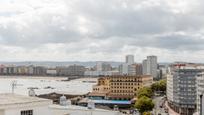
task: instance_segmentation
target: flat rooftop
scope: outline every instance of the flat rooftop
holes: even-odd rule
[[[5,108],[9,106],[15,107],[13,106],[18,105],[16,106],[25,105],[34,105],[38,104],[42,103],[40,104],[44,103],[45,105],[45,103],[49,104],[47,103],[52,103],[52,101],[50,100],[36,97],[32,97],[20,95],[9,93],[2,93],[4,94],[0,94],[0,108]]]
[[[127,101],[123,100],[125,101],[121,100],[93,100],[93,102],[97,104],[97,103],[100,104],[98,103],[103,104],[117,104],[126,105],[130,105],[131,103],[131,101]]]
[[[51,105],[48,107],[50,107],[52,112],[53,112],[54,115],[62,115],[62,114],[64,115],[68,113],[68,114],[73,115],[123,115],[118,111],[114,111],[102,109],[96,109],[98,108],[93,109],[89,109],[86,107],[77,106],[73,105],[65,106],[55,105]]]
[[[125,100],[93,100],[95,99],[91,100],[96,104],[115,104],[126,105],[130,105],[131,103],[131,101]],[[82,103],[89,103],[87,102],[91,99],[85,98],[80,101]]]

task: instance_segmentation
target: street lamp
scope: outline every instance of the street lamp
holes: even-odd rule
[[[202,102],[203,96],[203,94],[201,94],[200,97],[200,115],[202,115],[202,104],[203,100]]]

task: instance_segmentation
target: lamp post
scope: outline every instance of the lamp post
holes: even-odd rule
[[[201,94],[200,97],[200,115],[202,115],[202,104],[203,100],[202,102],[203,94]]]

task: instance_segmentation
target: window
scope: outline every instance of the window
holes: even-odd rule
[[[21,110],[21,115],[33,115],[33,110],[23,110],[22,112]]]

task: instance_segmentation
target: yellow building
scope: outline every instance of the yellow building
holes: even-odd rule
[[[136,76],[109,76],[103,77],[98,79],[98,83],[97,85],[93,87],[93,89],[92,93],[89,94],[89,96],[101,97],[105,99],[122,100],[130,100],[137,96],[137,90],[141,88],[142,87],[146,86],[150,86],[151,85],[153,81],[153,77],[149,75],[138,75]]]
[[[98,79],[98,81],[97,85],[93,86],[93,91],[89,94],[92,96],[105,98],[110,91],[110,78],[108,77],[102,77]]]

